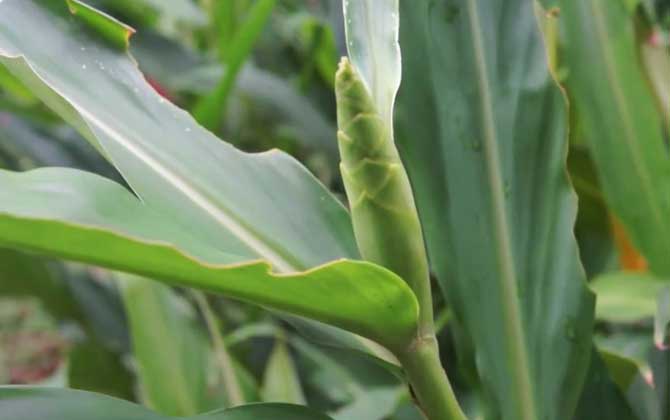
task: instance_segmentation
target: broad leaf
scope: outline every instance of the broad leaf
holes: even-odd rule
[[[567,419],[572,416],[590,358],[593,298],[586,288],[573,231],[576,208],[575,197],[565,174],[567,126],[565,101],[548,70],[547,59],[532,0],[461,0],[442,2],[419,0],[401,3],[400,41],[403,55],[403,79],[396,111],[396,141],[409,171],[425,233],[432,265],[457,318],[474,342],[479,373],[491,396],[492,408],[508,420]]]
[[[560,19],[566,36],[566,65],[568,69],[567,87],[574,102],[587,140],[591,148],[608,204],[623,223],[634,244],[646,258],[655,274],[665,277],[670,275],[670,220],[667,216],[670,212],[670,161],[663,135],[664,123],[647,80],[640,66],[639,54],[635,44],[635,25],[622,1],[596,0],[570,0],[564,2]]]
[[[235,298],[315,319],[353,331],[378,341],[392,348],[405,344],[415,330],[418,308],[413,294],[402,280],[386,269],[363,262],[337,261],[297,274],[277,274],[264,262],[222,253],[203,243],[169,219],[144,205],[121,186],[98,176],[70,169],[41,169],[22,174],[0,171],[0,246],[16,247],[144,275],[177,284],[222,293]]]
[[[92,393],[59,389],[19,387],[0,387],[0,419],[5,420],[41,420],[48,419],[89,420],[168,420],[176,418],[162,416],[140,406],[116,399]],[[182,417],[181,420],[257,420],[261,419],[292,420],[329,420],[327,416],[312,411],[304,407],[281,404],[254,404],[192,417]]]
[[[35,0],[7,0],[0,3],[0,55],[4,64],[47,103],[76,127],[109,158],[144,202],[175,219],[203,240],[230,253],[250,258],[264,258],[279,270],[289,272],[307,268],[342,257],[356,257],[357,253],[349,219],[344,207],[296,161],[284,154],[276,151],[253,155],[240,152],[197,125],[191,117],[168,102],[152,89],[127,53],[111,48],[76,17],[71,17],[65,5],[50,1],[49,8]],[[24,36],[29,27],[38,28],[28,37]]]
[[[33,0],[5,0],[0,5],[0,62],[5,65],[46,103],[80,131],[121,173],[134,191],[146,205],[170,217],[173,222],[186,228],[203,243],[227,253],[241,256],[235,261],[263,259],[279,272],[296,272],[341,258],[358,257],[349,217],[344,207],[295,160],[277,150],[255,155],[240,152],[197,125],[191,117],[168,102],[151,88],[126,52],[105,41],[129,36],[129,29],[102,15],[82,21],[81,14],[72,17],[64,3]],[[27,28],[33,28],[30,36],[25,36]],[[108,33],[114,29],[119,33],[113,36]],[[368,342],[365,347],[377,352]]]

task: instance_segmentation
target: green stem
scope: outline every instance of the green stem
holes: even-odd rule
[[[428,420],[468,420],[459,405],[439,358],[439,349],[434,335],[429,337],[419,338],[404,353],[397,355],[407,375],[413,391],[420,407]]]
[[[217,320],[203,292],[193,290],[193,295],[200,310],[203,316],[213,345],[216,358],[221,374],[221,378],[226,391],[229,405],[231,407],[242,405],[246,403],[241,386],[236,375],[233,360],[228,351],[220,331]]]
[[[252,51],[255,44],[266,24],[276,4],[276,0],[258,0],[248,13],[244,24],[236,34],[225,54],[225,72],[223,77],[212,94],[201,99],[194,107],[193,114],[200,124],[211,130],[217,130],[220,117],[224,112],[227,102],[234,87],[237,76]]]

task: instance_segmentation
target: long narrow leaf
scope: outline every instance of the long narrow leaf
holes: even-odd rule
[[[569,419],[573,414],[588,365],[593,321],[593,299],[586,289],[573,232],[576,202],[565,172],[567,125],[565,101],[548,70],[547,56],[536,18],[534,0],[462,0],[446,2],[419,1],[401,2],[400,40],[403,56],[403,79],[396,111],[396,140],[410,175],[428,245],[431,262],[457,318],[474,342],[477,365],[482,381],[492,396],[491,405],[504,420]]]
[[[670,162],[663,134],[664,122],[641,68],[635,40],[635,26],[623,2],[602,0],[569,0],[564,2],[561,20],[566,37],[566,64],[569,69],[567,85],[595,161],[608,204],[623,223],[634,244],[645,257],[654,273],[666,279],[670,274],[670,217]]]

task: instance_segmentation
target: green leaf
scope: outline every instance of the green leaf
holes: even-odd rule
[[[670,250],[670,220],[667,216],[670,212],[670,161],[667,156],[667,146],[663,137],[663,120],[642,70],[636,45],[635,24],[622,2],[603,0],[569,0],[562,5],[561,20],[564,32],[567,36],[565,48],[565,62],[569,69],[567,85],[595,161],[608,204],[624,225],[635,246],[646,258],[653,273],[663,277],[670,275],[670,259],[666,258]]]
[[[154,91],[138,70],[133,59],[123,52],[108,47],[70,15],[64,3],[50,2],[48,6],[34,0],[5,0],[0,6],[0,60],[39,97],[82,133],[97,149],[113,163],[134,191],[146,205],[171,218],[173,224],[184,226],[203,243],[229,254],[242,256],[234,262],[264,259],[278,271],[286,273],[302,271],[337,259],[358,257],[349,217],[343,206],[302,166],[288,155],[275,151],[259,154],[246,154],[221,141],[200,126],[187,114],[175,107]],[[379,349],[365,340],[362,346],[377,355]],[[359,337],[346,337],[339,331],[339,340],[361,341]],[[254,265],[256,271],[267,272],[261,265]],[[24,36],[28,28],[34,28],[30,37]]]
[[[2,61],[46,102],[82,132],[119,170],[138,196],[148,205],[171,217],[205,241],[234,255],[266,259],[278,270],[288,272],[301,270],[342,257],[358,257],[348,215],[342,205],[295,160],[277,151],[253,155],[240,152],[197,125],[191,117],[165,100],[152,89],[129,56],[119,51],[110,49],[79,27],[66,10],[54,12],[34,1],[6,0],[0,6],[0,56],[5,57]],[[41,28],[29,37],[23,36],[28,27]]]
[[[657,304],[654,326],[654,342],[659,349],[667,351],[670,349],[670,288],[667,287],[658,293]]]
[[[573,231],[576,209],[575,196],[567,180],[565,166],[567,125],[565,101],[548,70],[547,59],[532,0],[466,0],[446,2],[423,0],[401,3],[400,41],[403,55],[403,80],[396,108],[396,140],[412,181],[432,264],[456,317],[474,342],[479,373],[489,395],[496,395],[490,405],[504,420],[568,419],[572,416],[587,369],[591,342],[593,298],[586,288]]]
[[[133,381],[130,373],[123,363],[121,355],[112,352],[101,345],[98,341],[88,340],[76,345],[70,352],[68,356],[68,388],[95,392],[129,400],[133,398]]]
[[[608,370],[615,384],[624,392],[630,387],[638,374],[639,376],[640,368],[633,360],[615,353],[604,350],[600,350],[600,355]]]
[[[640,273],[617,272],[598,276],[590,282],[590,287],[596,294],[596,317],[601,320],[613,322],[634,322],[646,318],[653,317],[656,312],[656,300],[658,293],[666,286],[665,282],[651,275]]]
[[[657,350],[652,353],[652,364],[654,383],[655,388],[658,398],[660,417],[662,419],[667,419],[670,415],[670,350],[667,349],[663,350]]]
[[[204,126],[215,131],[224,112],[226,103],[234,86],[235,81],[240,70],[251,53],[256,41],[259,37],[276,4],[276,0],[256,0],[244,21],[244,25],[237,32],[231,42],[230,47],[226,49],[224,60],[226,66],[226,70],[222,79],[212,93],[200,101],[196,106],[193,113],[197,120]]]
[[[299,376],[294,362],[287,345],[283,338],[278,338],[275,343],[274,347],[266,365],[261,393],[263,401],[268,402],[282,402],[302,405],[306,403]]]
[[[398,42],[398,27],[399,23],[398,8],[398,0],[373,1],[369,0],[344,0],[345,26],[349,58],[366,85],[376,109],[385,125],[392,126],[392,120],[394,104],[401,78],[401,63],[400,50]]]
[[[27,254],[7,249],[0,248],[0,296],[9,297],[21,297],[30,296],[39,299],[52,316],[59,320],[79,318],[80,314],[75,302],[66,286],[43,260]]]
[[[129,321],[133,354],[137,367],[142,399],[148,407],[162,414],[176,416],[188,416],[197,414],[214,407],[207,405],[208,378],[206,373],[210,371],[211,351],[206,334],[196,322],[192,308],[168,287],[141,277],[119,274],[118,276]]]
[[[623,393],[612,380],[606,366],[597,351],[593,350],[590,365],[587,373],[583,391],[574,417],[573,420],[591,420],[596,419],[619,420],[641,420],[634,413]]]
[[[120,400],[92,393],[60,389],[20,387],[0,387],[0,406],[2,406],[2,417],[25,420],[65,419],[72,420],[167,420],[176,418],[161,416],[143,407]],[[220,411],[193,417],[182,417],[181,420],[254,420],[265,419],[288,420],[329,420],[327,416],[315,412],[303,407],[284,404],[254,404]]]
[[[290,274],[275,274],[267,263],[222,253],[199,240],[168,218],[144,205],[121,186],[98,176],[70,169],[41,169],[21,174],[0,170],[0,245],[30,250],[152,277],[172,283],[221,293],[239,299],[311,318],[359,333],[392,348],[404,345],[415,332],[418,308],[415,298],[403,281],[388,270],[368,263],[344,260],[330,263],[302,273]]]
[[[650,420],[660,420],[658,408],[658,399],[655,394],[654,389],[654,385],[650,384],[653,377],[646,366],[642,366],[635,360],[623,355],[607,351],[601,349],[599,353],[606,366],[610,376],[621,392],[625,394],[626,398],[631,409],[639,419]],[[647,373],[643,373],[643,368]]]
[[[123,24],[114,18],[95,9],[79,0],[66,0],[70,11],[74,15],[78,17],[99,34],[103,38],[116,47],[124,50],[128,48],[130,36],[136,31],[130,27]]]

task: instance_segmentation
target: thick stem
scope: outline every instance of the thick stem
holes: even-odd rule
[[[420,407],[428,420],[468,420],[459,405],[450,383],[440,361],[437,342],[434,335],[422,338],[418,338],[411,347],[401,354],[397,355],[407,375],[413,391]]]

